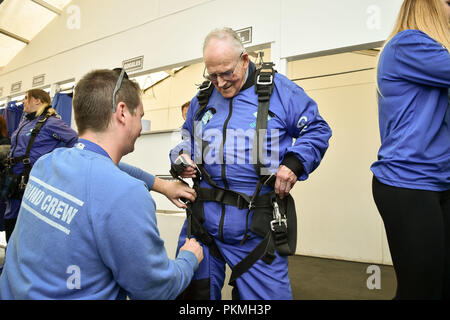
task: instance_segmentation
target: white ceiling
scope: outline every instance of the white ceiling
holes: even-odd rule
[[[0,69],[6,65],[43,29],[56,17],[62,13],[62,10],[73,0],[0,0]]]

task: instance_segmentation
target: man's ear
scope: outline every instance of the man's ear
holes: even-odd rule
[[[114,112],[112,116],[116,117],[117,121],[122,124],[125,124],[126,114],[126,112],[127,108],[125,103],[123,102],[119,102],[117,105],[115,114]]]
[[[245,52],[244,54],[243,52],[242,58],[244,61],[244,67],[248,67],[249,63],[250,63],[250,59],[247,52]]]

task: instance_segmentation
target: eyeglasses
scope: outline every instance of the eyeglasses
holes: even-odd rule
[[[229,81],[233,79],[234,75],[234,73],[238,65],[241,60],[242,54],[243,56],[244,51],[242,51],[233,69],[234,70],[229,70],[225,72],[219,73],[208,74],[206,71],[206,66],[205,66],[203,74],[203,77],[208,80],[213,82],[217,82],[218,77],[222,78],[225,81]]]
[[[128,79],[128,75],[127,74],[123,68],[116,68],[112,70],[118,73],[120,72],[120,74],[117,82],[114,89],[112,99],[113,103],[113,107],[112,108],[114,114],[116,111],[116,95],[120,88],[124,77],[127,79]]]

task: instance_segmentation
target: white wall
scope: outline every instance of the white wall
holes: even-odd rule
[[[318,105],[320,113],[329,124],[333,132],[328,149],[320,166],[312,173],[307,181],[297,183],[292,192],[297,206],[299,235],[298,240],[298,254],[376,263],[391,264],[391,259],[385,236],[383,223],[372,197],[371,185],[372,175],[369,167],[376,159],[380,143],[375,81],[375,73],[376,57],[351,52],[323,57],[300,60],[289,63],[289,75],[291,79],[309,79],[296,81]]]
[[[281,45],[282,57],[289,58],[320,52],[384,41],[392,29],[402,0],[342,0],[338,1],[296,0],[282,0],[281,5]]]
[[[205,35],[214,27],[227,26],[237,29],[251,26],[253,30],[253,42],[248,45],[255,46],[271,43],[273,60],[278,62],[279,70],[283,71],[281,60],[296,56],[315,53],[326,50],[366,44],[385,39],[391,28],[401,0],[345,0],[341,1],[287,0],[250,0],[246,1],[232,0],[188,0],[132,0],[128,1],[114,0],[75,0],[70,4],[79,10],[79,29],[73,29],[74,12],[65,12],[51,23],[0,72],[0,87],[4,87],[3,96],[9,95],[11,84],[21,80],[23,92],[30,88],[33,75],[46,74],[46,85],[73,78],[78,79],[87,72],[96,68],[112,68],[120,65],[126,59],[144,55],[144,71],[154,71],[201,59],[201,47]],[[369,8],[376,8],[375,13],[367,13]],[[370,23],[375,20],[380,23]]]

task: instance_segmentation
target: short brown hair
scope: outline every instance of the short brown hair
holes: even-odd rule
[[[181,108],[182,113],[184,109],[189,107],[190,105],[190,101],[188,101],[184,103],[181,107]]]
[[[51,99],[48,93],[45,91],[41,89],[31,89],[26,92],[27,98],[32,97],[36,99],[39,99],[43,105],[44,104],[51,105]]]
[[[85,75],[77,84],[74,91],[73,104],[75,119],[79,134],[83,134],[87,129],[97,132],[102,132],[108,128],[113,111],[112,106],[113,102],[112,97],[114,89],[119,77],[120,73],[114,70],[101,69],[92,71]],[[125,102],[131,114],[135,114],[136,109],[140,102],[140,88],[137,83],[124,77],[121,86],[116,95],[116,102]]]

